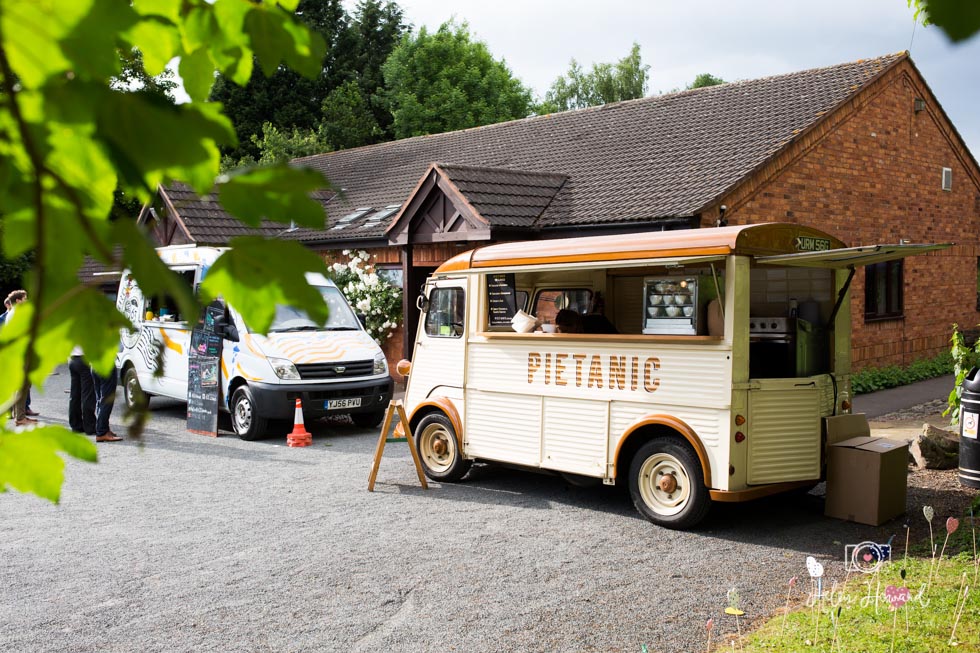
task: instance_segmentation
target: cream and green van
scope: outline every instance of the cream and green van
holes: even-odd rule
[[[592,477],[607,484],[627,483],[636,508],[652,522],[672,528],[689,528],[703,519],[711,503],[742,501],[816,484],[823,474],[822,418],[850,412],[850,284],[857,267],[943,248],[949,245],[884,245],[848,248],[833,235],[788,223],[741,226],[500,244],[462,253],[437,268],[419,299],[422,314],[411,363],[400,364],[410,374],[405,402],[426,474],[436,481],[459,481],[476,461],[491,461],[556,472],[578,482]]]

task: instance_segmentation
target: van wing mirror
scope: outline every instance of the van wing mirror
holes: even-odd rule
[[[215,333],[224,339],[235,342],[240,341],[240,336],[234,323],[226,322],[223,319],[215,322]]]

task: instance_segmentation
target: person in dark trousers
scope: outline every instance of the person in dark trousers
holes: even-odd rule
[[[90,366],[83,360],[83,350],[79,347],[74,347],[69,362],[70,386],[69,413],[69,426],[75,432],[90,435],[96,435],[96,407],[95,386]]]
[[[123,440],[112,431],[108,425],[114,402],[118,376],[118,371],[114,367],[108,377],[102,377],[92,370],[91,375],[94,387],[96,406],[96,425],[95,430],[96,442],[113,442]]]

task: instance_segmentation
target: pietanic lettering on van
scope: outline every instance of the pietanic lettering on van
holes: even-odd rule
[[[608,354],[604,355],[577,353],[540,353],[530,352],[527,358],[527,384],[538,384],[620,390],[654,392],[659,388],[661,380],[658,375],[661,364],[659,358]]]

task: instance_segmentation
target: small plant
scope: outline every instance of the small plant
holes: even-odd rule
[[[950,425],[955,426],[959,423],[960,407],[962,391],[962,384],[966,376],[972,368],[980,363],[980,340],[972,347],[967,346],[962,332],[958,330],[958,325],[954,323],[950,351],[953,363],[953,371],[955,375],[955,384],[948,397],[948,408],[943,412],[944,416],[950,415]]]
[[[398,324],[402,309],[402,290],[380,277],[369,262],[370,256],[367,252],[361,251],[344,250],[343,255],[350,257],[347,263],[335,262],[329,268],[331,278],[357,312],[365,317],[365,327],[368,332],[379,344],[383,344],[391,335]]]

